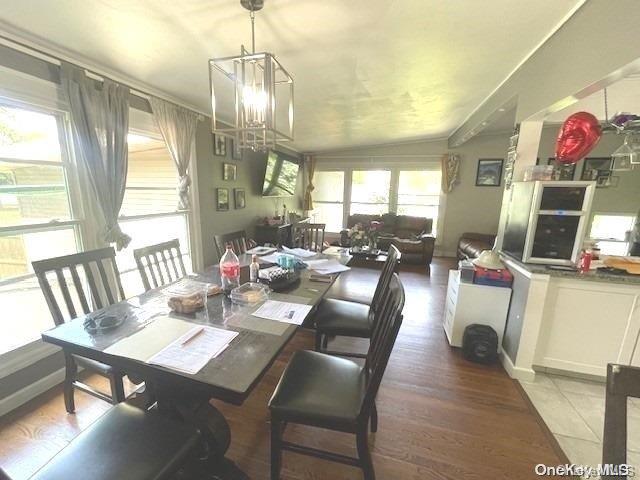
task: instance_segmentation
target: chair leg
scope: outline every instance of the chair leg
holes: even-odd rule
[[[378,414],[376,404],[374,400],[371,415],[371,430],[372,434],[377,432],[378,424]]]
[[[322,343],[322,348],[323,350],[327,350],[328,346],[329,335],[324,335]]]
[[[77,375],[77,365],[73,358],[70,354],[65,354],[65,369],[64,392],[64,400],[66,411],[71,414],[75,412],[74,389],[74,385]]]
[[[110,382],[112,401],[113,404],[117,404],[121,402],[125,401],[125,396],[122,375],[118,374],[108,376]]]
[[[282,422],[281,422],[272,416],[271,421],[271,442],[270,446],[271,454],[271,480],[279,480],[282,460],[282,445],[281,447],[283,427]]]
[[[356,435],[357,449],[360,462],[360,467],[362,468],[364,475],[364,480],[375,480],[375,474],[371,456],[368,444],[368,427],[367,423],[365,423],[359,427]]]

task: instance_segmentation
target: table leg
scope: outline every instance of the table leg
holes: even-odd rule
[[[204,450],[200,458],[223,458],[230,444],[231,438],[230,427],[221,412],[210,403],[208,396],[191,392],[182,392],[160,386],[156,384],[151,386],[148,381],[146,386],[151,388],[157,403],[158,410],[171,416],[179,418],[199,429],[203,438]]]

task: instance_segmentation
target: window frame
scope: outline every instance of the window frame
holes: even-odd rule
[[[349,186],[350,184],[351,175],[347,173],[344,169],[337,168],[333,168],[323,169],[316,168],[316,173],[323,172],[343,172],[343,198],[341,202],[325,201],[313,199],[313,204],[342,205],[343,217],[341,224],[343,229],[345,224],[344,214],[345,208],[345,204],[344,200],[347,190],[347,176],[349,179]],[[327,233],[341,233],[339,232],[331,232],[327,229]],[[349,196],[350,194],[350,186],[349,188]],[[315,180],[314,183],[315,186]]]
[[[630,217],[631,219],[630,225],[632,230],[636,217],[636,213],[624,212],[600,212],[594,212],[592,213],[589,226],[588,239],[595,242],[603,242],[621,244],[626,245],[626,251],[628,252],[631,243],[629,239],[621,240],[616,239],[612,238],[597,238],[591,236],[591,231],[593,227],[593,223],[596,216],[615,217]]]
[[[40,84],[35,90],[37,94],[31,95],[20,92],[11,92],[7,94],[0,90],[0,105],[20,109],[28,110],[53,116],[56,120],[60,150],[60,162],[43,160],[0,158],[1,163],[21,163],[27,165],[39,165],[60,167],[63,172],[68,196],[70,219],[61,221],[54,220],[44,223],[12,225],[0,227],[0,237],[69,229],[73,231],[77,251],[84,250],[83,234],[86,226],[77,166],[73,153],[69,113],[60,107],[57,87],[47,88]],[[5,377],[57,352],[60,348],[37,339],[0,354],[0,379]],[[36,274],[29,273],[0,280],[0,285],[4,286],[34,278]],[[14,83],[17,79],[2,69],[0,73],[0,80],[8,79],[8,83]],[[46,102],[44,91],[51,92]],[[27,85],[32,82],[22,79]],[[53,319],[50,324],[53,328]]]
[[[343,212],[342,230],[346,228],[351,211],[351,197],[352,177],[353,171],[374,170],[387,170],[391,172],[390,178],[389,201],[389,212],[396,213],[398,208],[399,179],[401,171],[425,171],[432,170],[441,171],[440,161],[434,158],[440,158],[440,155],[428,155],[430,160],[417,162],[413,161],[409,162],[395,161],[390,157],[383,161],[376,162],[368,161],[350,161],[349,157],[327,157],[327,161],[319,157],[316,166],[315,172],[334,171],[344,172]],[[440,188],[437,222],[433,227],[436,232],[435,246],[441,246],[444,238],[443,230],[446,211],[446,202],[447,196]],[[329,203],[338,204],[341,202],[321,202],[314,199],[314,203]],[[348,162],[349,166],[340,166],[335,164]]]

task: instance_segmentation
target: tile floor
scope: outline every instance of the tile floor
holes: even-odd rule
[[[538,373],[534,382],[520,382],[533,404],[571,462],[582,465],[596,465],[601,463],[602,453],[602,441],[604,422],[605,396],[605,384],[557,375]],[[628,463],[640,468],[640,402],[636,399],[630,399],[628,407]]]

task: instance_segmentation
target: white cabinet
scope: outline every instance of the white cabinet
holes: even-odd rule
[[[640,352],[637,343],[640,326],[640,285],[598,282],[576,279],[564,279],[551,277],[550,283],[544,306],[544,311],[534,363],[538,366],[603,377],[606,376],[606,367],[609,362],[640,366]]]
[[[452,346],[461,347],[465,328],[471,324],[481,324],[490,326],[496,331],[499,340],[498,344],[500,350],[511,294],[511,289],[502,287],[496,287],[464,283],[460,281],[460,272],[452,269],[449,273],[449,278],[444,315],[443,326],[449,342]]]

